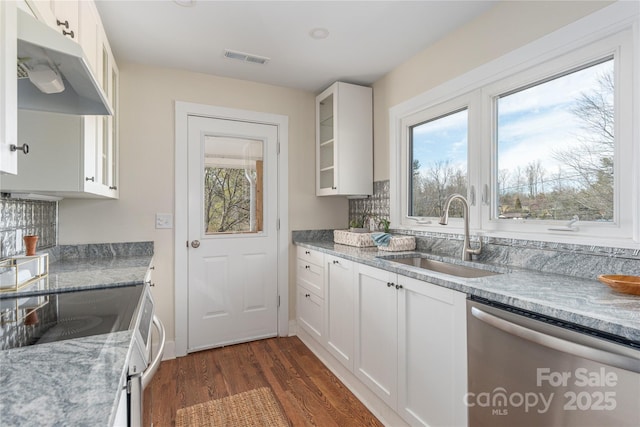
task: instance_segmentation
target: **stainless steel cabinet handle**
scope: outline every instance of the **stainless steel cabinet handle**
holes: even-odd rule
[[[164,327],[162,323],[156,315],[154,315],[152,320],[153,324],[156,328],[159,334],[159,345],[156,356],[149,366],[146,368],[141,377],[142,389],[144,390],[150,382],[152,378],[155,374],[162,360],[165,344],[165,331]]]
[[[475,307],[471,307],[471,314],[481,321],[505,332],[529,341],[558,351],[587,359],[619,368],[629,370],[633,372],[640,373],[640,359],[633,358],[590,347],[560,338],[542,333],[534,330],[511,322],[491,314],[485,312]]]
[[[198,240],[195,240],[191,241],[191,244],[192,248],[198,248],[200,245],[200,241]]]
[[[16,144],[11,144],[10,147],[10,151],[14,152],[17,151],[22,151],[25,155],[29,153],[29,145],[27,144],[23,144],[19,146],[15,145]]]
[[[69,24],[68,20],[62,21],[61,22],[58,18],[56,21],[58,26],[62,26],[66,28],[67,29],[69,29]]]
[[[87,177],[86,176],[85,181],[88,181],[95,182],[95,177]]]

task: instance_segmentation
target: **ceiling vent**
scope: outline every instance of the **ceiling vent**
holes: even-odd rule
[[[269,58],[260,56],[226,49],[224,51],[224,56],[227,58],[255,64],[265,65],[271,59]]]

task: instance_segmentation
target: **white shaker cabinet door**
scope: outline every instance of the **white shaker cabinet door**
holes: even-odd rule
[[[464,396],[466,392],[466,295],[452,290],[399,275],[398,280],[402,287],[398,295],[398,412],[411,426],[467,426],[467,409],[464,404]]]
[[[326,300],[326,326],[327,348],[332,355],[351,371],[353,370],[354,342],[354,277],[353,262],[345,259],[327,255],[326,260],[327,293]]]
[[[395,409],[397,405],[397,293],[396,284],[397,275],[386,271],[363,265],[358,265],[356,285],[355,355],[354,364],[355,375],[391,408]]]

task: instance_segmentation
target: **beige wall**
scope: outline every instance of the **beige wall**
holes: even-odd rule
[[[286,115],[289,119],[289,230],[345,227],[348,207],[346,198],[316,198],[315,193],[315,139],[314,124],[315,94],[297,90],[201,74],[129,64],[120,64],[120,199],[115,201],[66,199],[60,202],[59,225],[60,244],[140,241],[149,240],[155,242],[155,287],[153,291],[158,307],[158,312],[167,329],[168,339],[174,340],[173,230],[155,230],[155,212],[172,213],[174,205],[174,100]],[[294,317],[293,249],[290,254],[290,317]]]
[[[613,2],[593,1],[503,1],[479,17],[437,42],[396,68],[374,84],[374,181],[389,179],[389,108],[398,104],[516,49],[599,9]]]

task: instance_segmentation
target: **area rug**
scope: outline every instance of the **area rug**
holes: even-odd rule
[[[176,419],[176,427],[206,427],[211,426],[254,427],[260,426],[265,427],[288,427],[289,425],[278,404],[270,388],[265,387],[206,402],[177,410]]]

